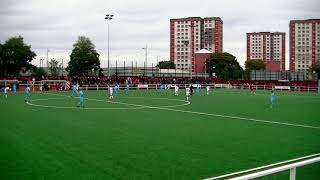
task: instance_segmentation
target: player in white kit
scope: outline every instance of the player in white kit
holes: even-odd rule
[[[5,97],[7,98],[7,94],[10,88],[9,87],[5,87],[4,90]]]
[[[187,87],[186,90],[186,95],[187,101],[189,101],[191,93],[191,91],[189,87]]]
[[[76,91],[79,91],[79,84],[77,82],[76,87]]]
[[[178,96],[179,94],[179,86],[177,85],[175,85],[175,96]]]
[[[208,95],[209,95],[210,87],[211,86],[206,86],[207,94]]]
[[[110,87],[109,90],[109,99],[113,99],[113,87]]]

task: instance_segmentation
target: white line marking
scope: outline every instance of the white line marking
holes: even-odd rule
[[[208,113],[192,111],[183,110],[166,108],[167,107],[159,107],[144,105],[133,104],[120,102],[113,101],[109,101],[107,102],[119,104],[130,105],[140,107],[144,107],[152,109],[168,110],[169,111],[181,112],[185,113],[202,115],[220,117],[234,119],[238,119],[248,121],[264,123],[269,124],[273,124],[287,126],[298,127],[314,129],[320,129],[320,127],[307,125],[291,123],[281,122],[264,120],[249,118],[234,116],[219,114],[212,113]],[[65,96],[63,95],[58,95],[59,96]],[[57,94],[51,94],[53,95],[57,95]],[[91,100],[88,98],[87,98],[87,99]]]
[[[150,107],[142,105],[125,103],[121,102],[112,101],[106,100],[102,100],[90,98],[85,98],[85,99],[93,101],[103,102],[107,102],[115,104],[119,104],[133,106],[138,106],[134,108],[126,107],[128,108],[89,108],[86,107],[82,109],[93,110],[119,110],[126,109],[124,110],[135,109],[145,109],[150,108]],[[60,109],[79,109],[79,107],[63,106],[40,105],[31,103],[28,102],[27,104],[32,106],[49,108]],[[173,105],[163,106],[159,106],[162,107],[178,107],[190,105],[190,102],[183,100],[179,100],[164,98],[148,98],[151,99],[163,99],[168,100],[175,101],[186,102],[183,104]],[[71,96],[57,94],[53,93],[41,93],[43,94],[47,94],[64,97],[69,97]],[[39,101],[55,99],[62,99],[60,98],[48,98],[46,99],[36,99],[32,101]],[[138,97],[137,98],[145,99],[146,98]],[[132,97],[130,98],[134,98],[136,97]],[[77,96],[76,98],[78,98]]]
[[[300,124],[288,123],[283,122],[271,121],[257,119],[251,118],[247,118],[235,116],[226,115],[210,113],[197,112],[184,110],[172,109],[167,108],[163,108],[153,107],[156,109],[160,109],[174,111],[187,113],[196,114],[211,116],[222,117],[234,119],[238,119],[243,120],[257,122],[273,124],[284,125],[288,126],[301,127],[305,128],[320,129],[320,127],[314,126],[304,125]]]
[[[52,106],[44,105],[34,104],[27,102],[28,105],[38,107],[50,108],[57,109],[76,109],[93,110],[120,110],[125,109],[123,110],[139,109],[146,109],[143,107],[139,107],[129,108],[131,107],[125,108],[98,108],[100,107],[94,108],[84,108],[68,106]],[[42,100],[45,100],[56,99],[58,98],[51,98],[47,99],[37,99],[32,101]]]
[[[128,105],[135,106],[139,106],[139,107],[141,106],[145,108],[155,108],[155,106],[141,105],[137,104],[133,104],[127,103],[116,101],[101,100],[97,99],[87,98],[85,99],[96,101],[107,102],[117,104]],[[178,107],[190,105],[190,102],[183,100],[179,100],[169,99],[172,101],[180,101],[185,102],[185,104],[173,105],[163,106],[159,106],[159,108],[177,107]],[[150,99],[163,99],[168,100],[167,98],[149,98]],[[143,99],[147,99],[147,98],[137,97],[138,98]],[[133,96],[132,98],[134,98]],[[120,99],[122,99],[121,97]]]
[[[271,167],[280,165],[292,162],[301,160],[317,156],[320,156],[320,153],[316,153],[318,154],[314,154],[298,158],[285,161],[264,166],[261,166],[259,167],[246,170],[232,173],[228,174],[215,177],[207,178],[203,180],[215,180],[228,177],[237,175],[247,173],[254,171],[257,171],[262,169],[269,168]]]

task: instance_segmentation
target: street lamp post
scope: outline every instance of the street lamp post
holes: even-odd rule
[[[204,73],[205,77],[205,81],[206,80],[207,72],[206,68],[207,69],[206,65],[207,67],[207,63],[205,62],[204,64],[205,68],[204,66],[205,70],[205,75]]]
[[[107,56],[108,66],[108,78],[110,75],[110,65],[109,67],[110,63],[109,56],[110,49],[109,44],[110,46],[110,21],[113,19],[114,15],[112,14],[107,14],[105,18],[108,22],[108,35],[107,40],[108,38],[107,43],[108,41],[107,45],[108,43],[108,49],[107,53],[108,55],[107,54],[108,58]]]

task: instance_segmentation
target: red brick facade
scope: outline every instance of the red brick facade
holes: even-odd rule
[[[175,42],[174,41],[175,37],[174,32],[175,32],[174,30],[175,26],[174,28],[174,22],[172,21],[170,21],[170,59],[173,63],[174,61],[174,52],[175,54],[174,49],[175,44],[174,44]]]
[[[250,41],[250,36],[247,32],[247,57],[246,61],[250,61],[250,44],[251,46]]]
[[[266,70],[271,71],[280,71],[282,70],[281,67],[280,61],[265,61],[266,63]]]
[[[214,40],[215,50],[214,52],[217,52],[222,53],[223,51],[223,24],[221,20],[215,20],[214,36]]]
[[[285,64],[286,50],[286,46],[285,33],[282,37],[282,43],[283,41],[282,46],[282,53],[283,51],[281,62],[281,71],[283,71],[284,73],[285,69]]]
[[[295,22],[294,24],[291,20],[289,27],[289,34],[290,38],[289,36],[290,44],[289,42],[290,46],[290,52],[289,50],[290,56],[289,63],[290,69],[291,71],[295,71],[296,70],[295,67]]]
[[[205,73],[207,71],[206,68],[206,64],[205,64],[206,62],[212,54],[213,53],[195,53],[195,73]]]
[[[312,24],[312,64],[315,64],[316,62],[316,24],[314,21]]]

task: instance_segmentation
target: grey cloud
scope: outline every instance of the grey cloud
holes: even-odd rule
[[[115,18],[111,23],[111,61],[129,59],[142,62],[144,58],[144,52],[140,49],[148,43],[150,50],[150,61],[155,62],[157,55],[167,60],[169,56],[169,18],[196,16],[204,17],[211,16],[220,16],[224,22],[224,50],[236,55],[241,64],[244,64],[246,52],[246,33],[256,31],[282,31],[288,33],[288,27],[290,19],[320,18],[319,10],[320,4],[318,0],[244,0],[240,1],[230,0],[219,1],[207,0],[196,1],[174,0],[155,0],[151,1],[139,0],[110,0],[104,1],[94,0],[90,1],[80,0],[57,0],[53,1],[45,0],[0,0],[0,8],[0,42],[4,41],[11,36],[23,35],[27,43],[31,45],[38,55],[37,60],[46,56],[46,48],[50,48],[50,57],[54,57],[68,59],[73,45],[79,35],[84,35],[91,38],[101,56],[102,63],[104,67],[106,58],[107,24],[103,17],[108,13],[115,13]]]

